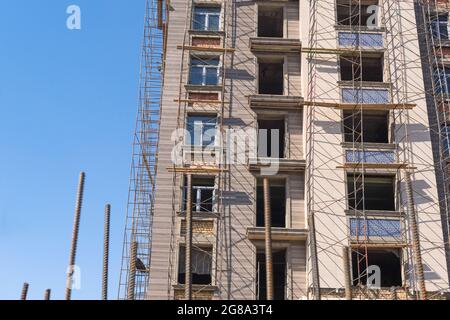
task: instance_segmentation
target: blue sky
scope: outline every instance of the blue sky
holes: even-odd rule
[[[73,299],[100,299],[104,204],[109,201],[112,206],[109,298],[116,298],[120,264],[134,123],[136,111],[140,44],[145,0],[39,0],[0,0],[0,229],[0,299],[18,299],[24,280],[30,283],[29,298],[42,299],[46,288],[52,288],[52,298],[60,299],[64,297],[65,271],[67,267],[78,175],[81,170],[86,172],[86,189],[81,221],[77,263],[81,268],[81,289],[73,292]],[[82,30],[67,30],[66,25],[66,8],[72,4],[80,6],[82,15]]]

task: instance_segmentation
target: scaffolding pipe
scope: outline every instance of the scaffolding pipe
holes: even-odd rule
[[[21,300],[27,300],[27,296],[29,287],[29,283],[25,282],[23,285],[21,293]]]
[[[192,267],[191,263],[192,243],[192,177],[190,173],[187,176],[186,201],[186,225],[185,240],[186,244],[185,251],[185,300],[192,300]]]
[[[347,246],[343,246],[342,250],[342,254],[344,267],[344,271],[345,291],[345,299],[348,300],[352,300],[352,292],[351,283],[350,270],[349,251],[349,247]]]
[[[110,214],[111,208],[110,204],[106,204],[105,206],[105,210],[104,233],[104,242],[103,259],[102,282],[102,300],[107,300],[108,298],[108,271],[109,261],[109,250],[110,228]]]
[[[408,218],[411,232],[412,236],[412,244],[415,262],[415,266],[416,276],[419,287],[419,296],[422,301],[427,299],[425,282],[424,277],[424,272],[421,253],[418,227],[413,196],[412,186],[410,172],[405,171],[405,183],[407,200],[408,214]]]
[[[51,289],[46,289],[45,291],[44,300],[48,301],[49,299],[50,301],[51,295]]]
[[[74,272],[74,268],[75,264],[76,254],[78,239],[80,219],[83,198],[85,178],[85,172],[80,172],[79,179],[75,212],[71,245],[69,260],[69,266],[67,272],[67,276],[65,296],[65,300],[70,300],[72,291],[72,279]]]
[[[265,177],[263,180],[264,206],[264,213],[265,233],[265,237],[266,275],[266,286],[267,292],[266,296],[267,300],[273,300],[273,267],[272,250],[271,227],[271,217],[270,196],[270,192],[269,179]]]
[[[134,300],[135,298],[135,289],[136,269],[136,265],[137,255],[138,245],[137,241],[133,241],[131,245],[131,252],[130,256],[128,281],[127,290],[127,300]]]

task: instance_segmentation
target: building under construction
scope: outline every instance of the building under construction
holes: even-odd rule
[[[447,299],[449,291],[448,180],[449,139],[450,45],[447,28],[449,3],[443,0],[400,1],[396,0],[147,0],[142,56],[140,90],[119,294],[122,299]]]

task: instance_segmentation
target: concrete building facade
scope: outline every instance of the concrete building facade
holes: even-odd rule
[[[156,183],[151,234],[151,256],[148,274],[147,299],[383,299],[443,298],[448,291],[449,283],[446,250],[446,224],[440,202],[432,139],[429,128],[429,114],[416,18],[419,9],[413,3],[390,0],[316,0],[306,1],[288,0],[272,1],[172,0],[168,6],[165,37],[166,52],[160,121]]]

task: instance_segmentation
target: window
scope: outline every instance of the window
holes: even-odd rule
[[[446,13],[441,13],[431,21],[431,28],[433,36],[437,39],[445,40],[449,40],[448,33],[448,12],[444,12]]]
[[[284,179],[270,179],[269,183],[271,218],[271,226],[285,228],[286,226],[286,183]],[[257,208],[256,227],[265,227],[264,218],[264,200],[263,183],[262,179],[258,179],[257,184],[257,198],[256,204]]]
[[[204,212],[209,213],[213,212],[213,208],[215,203],[215,177],[199,176],[193,176],[192,179],[192,188],[191,192],[192,206],[192,212]],[[186,190],[187,192],[186,178],[183,191],[183,212],[186,208]]]
[[[212,269],[212,247],[199,248],[201,247],[193,247],[192,249],[191,256],[192,284],[209,285],[212,283],[211,271]],[[179,250],[178,282],[180,284],[185,284],[185,270],[186,248],[182,245]]]
[[[258,6],[258,37],[274,37],[283,38],[283,7],[263,6]]]
[[[358,3],[358,1],[342,0],[337,0],[337,25],[358,26],[377,26],[378,21],[376,15],[375,6],[378,5],[378,1],[367,1],[363,4]]]
[[[285,123],[284,119],[276,119],[272,120],[258,120],[258,157],[284,158]]]
[[[217,85],[219,76],[219,63],[220,59],[218,57],[208,58],[209,57],[201,58],[191,57],[190,74],[190,84],[195,85]]]
[[[391,211],[395,211],[395,178],[392,176],[384,176],[366,175],[363,177],[359,175],[355,176],[351,174],[348,174],[347,179],[348,205],[351,210],[357,209],[358,210],[368,210]]]
[[[221,8],[216,6],[209,7],[205,6],[195,6],[193,14],[193,29],[199,31],[219,31],[220,17]]]
[[[355,286],[359,284],[366,285],[367,283],[367,266],[378,266],[380,269],[380,283],[382,287],[388,288],[394,286],[402,286],[401,257],[401,251],[398,249],[367,249],[367,261],[363,258],[365,254],[364,250],[352,250],[352,265],[353,285]]]
[[[190,143],[191,146],[204,146],[202,147],[210,146],[214,146],[215,142],[216,131],[217,123],[217,118],[214,116],[191,115],[187,117],[187,132],[186,143]]]
[[[362,81],[379,82],[383,82],[383,57],[361,57],[361,60],[359,57],[345,56],[340,56],[340,73],[342,81]]]
[[[344,119],[343,123],[344,127],[344,142],[355,142],[359,143],[363,142],[370,143],[389,143],[389,112],[365,111],[362,113],[358,112],[346,111],[343,113]]]
[[[450,67],[444,67],[442,68],[435,68],[434,71],[434,80],[436,88],[435,89],[436,93],[442,93],[446,94],[450,93]]]
[[[274,59],[259,59],[259,94],[264,94],[283,95],[284,91],[284,75],[283,77],[284,59],[282,58]]]
[[[275,250],[272,252],[273,266],[273,286],[274,300],[285,300],[286,284],[286,276],[287,272],[286,267],[286,250]],[[265,257],[265,252],[257,252],[257,274],[258,278],[257,297],[258,300],[266,300],[267,294],[266,272]]]

